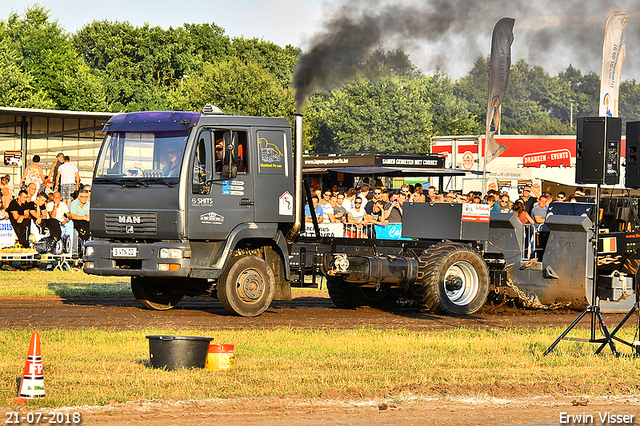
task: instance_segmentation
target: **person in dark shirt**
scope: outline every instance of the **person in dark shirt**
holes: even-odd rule
[[[179,176],[180,171],[181,157],[181,153],[177,146],[171,146],[167,151],[167,156],[168,160],[162,172],[162,176],[176,177]]]
[[[387,220],[390,223],[402,223],[402,217],[403,213],[402,204],[404,203],[404,199],[405,195],[401,193],[399,194],[395,194],[391,197],[391,201],[384,206],[384,210],[385,212],[383,218]]]
[[[388,222],[384,218],[384,203],[380,200],[376,200],[373,205],[370,212],[367,212],[364,218],[366,223],[371,224],[385,226]]]
[[[527,186],[524,187],[521,198],[520,199],[523,203],[525,206],[525,211],[529,214],[530,214],[533,208],[533,206],[537,203],[538,199],[531,192],[531,187],[527,185]]]
[[[31,245],[29,244],[30,222],[30,202],[28,202],[28,195],[26,190],[20,190],[17,198],[11,201],[6,211],[9,215],[9,219],[20,244],[22,247],[27,248]]]

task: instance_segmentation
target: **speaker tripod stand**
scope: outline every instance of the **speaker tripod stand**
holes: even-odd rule
[[[594,222],[592,243],[593,255],[593,272],[591,302],[569,327],[563,332],[543,354],[544,357],[553,350],[561,340],[568,340],[602,344],[595,353],[599,353],[608,344],[616,358],[619,354],[616,348],[612,334],[608,330],[601,312],[597,290],[598,264],[598,248],[599,226],[600,219],[599,215],[600,207],[600,184],[597,184],[596,189]],[[589,313],[591,317],[590,339],[578,338],[566,338],[567,334]],[[596,338],[596,325],[599,324],[605,338]],[[616,327],[616,332],[620,328]]]
[[[613,330],[610,335],[611,339],[619,342],[623,344],[632,348],[634,357],[640,357],[640,343],[638,340],[640,340],[640,297],[636,288],[635,295],[636,300],[634,304],[621,321]],[[615,336],[620,329],[624,326],[627,321],[633,314],[638,309],[638,321],[636,325],[636,334],[635,334],[637,341],[631,342],[626,341]],[[600,353],[606,345],[605,341],[598,349],[595,353],[596,355]]]
[[[601,313],[599,304],[594,304],[586,307],[585,309],[576,319],[553,343],[543,354],[544,357],[553,350],[561,340],[565,340],[578,341],[592,343],[601,343],[601,345],[595,353],[598,354],[605,346],[609,345],[613,354],[618,358],[619,354],[614,343],[614,334],[622,327],[623,323],[619,324],[616,328],[613,333],[609,333],[608,329],[605,323]],[[591,334],[589,339],[581,338],[567,338],[566,336],[587,314],[591,314]],[[596,320],[598,321],[605,337],[603,338],[596,338]]]

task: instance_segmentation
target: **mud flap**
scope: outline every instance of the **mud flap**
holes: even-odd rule
[[[292,300],[292,295],[290,282],[285,280],[285,272],[281,256],[271,247],[266,246],[264,249],[266,263],[273,271],[275,279],[275,288],[273,300],[289,301]]]

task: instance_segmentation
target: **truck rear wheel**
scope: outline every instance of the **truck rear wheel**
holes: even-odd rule
[[[170,292],[164,285],[156,280],[144,277],[131,277],[131,286],[133,294],[137,301],[145,308],[155,310],[169,310],[176,306],[181,300],[183,295]]]
[[[268,308],[273,300],[275,288],[275,280],[274,273],[264,260],[255,256],[239,256],[231,259],[227,268],[219,280],[217,286],[217,295],[221,303],[226,310],[233,314],[246,317],[258,316]]]
[[[418,280],[411,288],[412,297],[419,307],[430,312],[457,315],[466,315],[475,313],[484,305],[489,291],[489,272],[482,256],[474,249],[464,243],[440,243],[424,251],[419,260]]]

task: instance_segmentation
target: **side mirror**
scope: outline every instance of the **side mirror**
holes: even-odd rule
[[[237,141],[237,133],[233,132],[225,132],[223,136],[224,149],[223,162],[221,173],[222,178],[229,179],[234,179],[237,175],[237,168],[235,156],[234,154]]]

